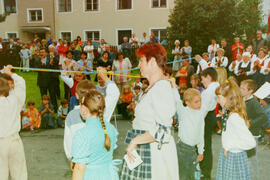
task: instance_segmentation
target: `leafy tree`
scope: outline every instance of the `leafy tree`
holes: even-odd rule
[[[190,40],[194,52],[199,53],[205,52],[213,37],[219,41],[223,38],[232,43],[234,37],[239,36],[243,39],[248,39],[249,41],[256,31],[260,26],[262,21],[261,0],[202,0],[175,0],[175,6],[169,17],[169,21],[170,25],[167,29],[168,39],[171,45],[173,44],[174,40],[178,39],[182,42],[186,39]]]

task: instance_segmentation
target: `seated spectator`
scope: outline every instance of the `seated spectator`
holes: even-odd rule
[[[94,71],[93,70],[93,67],[91,61],[87,59],[87,54],[86,52],[82,52],[81,55],[81,60],[80,60],[76,63],[76,67],[79,68],[83,68],[84,71],[88,80],[91,80],[90,76],[90,72]]]
[[[251,68],[252,72],[252,79],[257,83],[257,87],[259,88],[264,84],[265,80],[265,76],[261,72],[262,67],[263,67],[266,60],[266,53],[264,49],[260,49],[258,53],[258,57],[255,61],[254,60]]]
[[[53,106],[50,102],[50,100],[49,96],[45,95],[43,95],[42,100],[42,105],[40,106],[41,122],[41,128],[56,128],[55,120],[54,115],[54,110],[53,112],[54,107]]]
[[[124,55],[126,57],[130,58],[131,56],[131,45],[128,41],[128,37],[124,37],[123,39],[123,43],[121,45],[121,51]]]
[[[107,71],[111,71],[112,67],[112,62],[109,61],[109,54],[106,50],[103,54],[103,55],[98,62],[97,66],[99,67],[103,67],[106,68]]]
[[[40,128],[41,124],[41,119],[40,115],[38,111],[35,107],[35,102],[33,101],[28,101],[27,106],[28,104],[28,109],[26,113],[24,114],[28,119],[29,117],[30,124],[30,128],[31,130],[38,129]]]
[[[105,52],[106,50],[109,54],[109,60],[112,64],[115,58],[115,56],[114,52],[111,51],[111,48],[109,44],[106,44],[105,47]],[[103,54],[102,53],[102,55],[103,55]]]
[[[220,48],[218,48],[217,51],[217,57],[215,57],[212,59],[211,64],[210,66],[215,68],[218,67],[224,67],[226,68],[228,64],[228,58],[226,57],[224,57],[224,49]]]
[[[202,58],[200,55],[195,55],[195,60],[198,62],[197,71],[196,73],[199,74],[205,69],[209,67],[210,67],[211,63],[211,61],[209,61],[209,54],[205,52],[205,53],[202,54]]]
[[[69,111],[68,110],[68,104],[69,106],[68,100],[64,99],[61,101],[61,105],[58,110],[57,126],[63,128],[64,128],[65,122],[65,120]]]
[[[255,54],[253,50],[253,46],[251,45],[250,45],[246,48],[246,52],[249,52],[251,56],[251,58],[250,56],[251,62],[252,62],[257,59],[257,55]]]
[[[123,89],[122,95],[120,97],[120,104],[117,105],[117,109],[119,114],[122,114],[123,118],[126,119],[130,119],[130,116],[127,108],[130,104],[132,101],[133,95],[129,86],[127,85],[125,85],[125,87]]]
[[[235,68],[238,67],[239,63],[242,62],[242,56],[243,55],[239,54],[237,55],[237,59],[232,61],[232,62],[229,66],[228,70],[230,70],[228,71],[232,73],[230,74],[236,75],[235,72]]]
[[[266,59],[263,66],[262,67],[260,73],[261,71],[261,74],[265,75],[265,81],[270,82],[270,57],[268,56],[265,57]],[[270,51],[269,52],[270,54]]]
[[[244,54],[243,52],[243,60],[239,62],[240,58],[239,57],[235,67],[234,72],[234,73],[236,76],[237,80],[239,84],[244,80],[249,79],[251,79],[251,75],[253,74],[251,67],[252,67],[252,63],[250,57],[251,57],[249,52],[245,52]],[[239,54],[238,57],[240,56]]]

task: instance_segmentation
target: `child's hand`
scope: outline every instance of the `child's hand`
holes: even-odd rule
[[[199,154],[198,157],[198,161],[201,162],[203,160],[204,156],[203,154]]]
[[[227,160],[228,156],[228,155],[226,150],[224,148],[224,155]]]

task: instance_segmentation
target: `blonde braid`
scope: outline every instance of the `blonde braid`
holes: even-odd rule
[[[101,124],[104,131],[105,139],[104,145],[108,152],[109,151],[110,151],[111,144],[109,135],[108,134],[104,120],[103,116],[104,112],[101,108],[98,113],[98,114],[100,121]]]

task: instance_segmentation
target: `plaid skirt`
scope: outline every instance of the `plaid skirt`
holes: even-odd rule
[[[251,178],[250,169],[246,152],[242,152],[236,153],[228,152],[228,156],[229,157],[225,158],[224,153],[224,149],[222,148],[221,150],[219,159],[218,164],[218,168],[217,173],[216,180],[251,180]]]
[[[138,145],[136,150],[137,150],[138,155],[140,156],[143,162],[142,164],[135,168],[131,171],[128,167],[126,162],[124,161],[120,180],[151,180],[151,155],[150,144],[144,144],[142,145]],[[125,142],[127,144],[129,144],[132,139],[141,134],[143,134],[147,131],[142,130],[138,130],[132,129],[130,131],[129,129]]]

